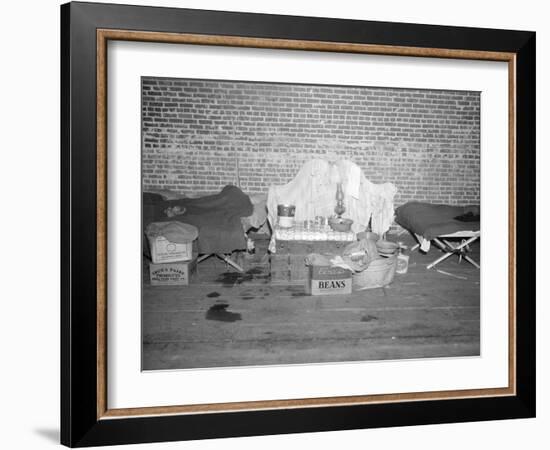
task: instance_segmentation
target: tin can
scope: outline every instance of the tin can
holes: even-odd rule
[[[278,223],[281,228],[292,228],[294,225],[294,217],[283,216],[279,216],[278,219]]]
[[[281,228],[291,228],[294,226],[295,206],[296,205],[279,204],[277,207],[278,223]]]
[[[280,217],[294,217],[295,215],[295,209],[296,209],[295,205],[292,205],[281,204],[277,205],[277,215]]]

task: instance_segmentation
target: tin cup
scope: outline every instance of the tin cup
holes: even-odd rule
[[[292,228],[294,225],[295,205],[291,205],[279,204],[277,207],[278,223],[281,228]]]

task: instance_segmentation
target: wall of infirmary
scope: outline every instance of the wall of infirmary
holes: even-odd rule
[[[216,192],[226,184],[237,184],[237,169],[241,188],[248,193],[266,192],[270,185],[283,184],[291,180],[305,161],[313,158],[348,159],[357,163],[371,182],[393,182],[397,187],[396,205],[412,200],[458,204],[479,203],[480,145],[480,98],[478,92],[348,87],[154,78],[142,78],[143,171],[143,189],[169,189],[192,196]]]

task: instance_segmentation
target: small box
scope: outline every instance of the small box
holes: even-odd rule
[[[306,294],[314,295],[352,294],[352,273],[350,270],[339,267],[323,266],[309,266],[308,269],[306,285]]]
[[[149,242],[151,257],[154,264],[182,261],[189,261],[193,259],[193,245],[195,241],[184,243],[174,243],[161,236],[158,236],[153,238],[149,238]]]
[[[169,263],[150,264],[149,268],[151,285],[189,285],[197,275],[197,260],[195,257],[193,260],[189,261]]]

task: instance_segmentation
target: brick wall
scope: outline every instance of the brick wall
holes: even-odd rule
[[[345,158],[356,162],[371,182],[393,182],[398,188],[397,205],[412,199],[453,204],[479,203],[479,122],[480,100],[478,92],[300,85],[157,78],[142,78],[143,180],[144,189],[169,189],[190,195],[212,194],[228,183],[236,184],[237,160],[239,168],[241,188],[248,193],[266,192],[271,184],[283,184],[292,179],[304,162],[314,157],[333,159]]]

